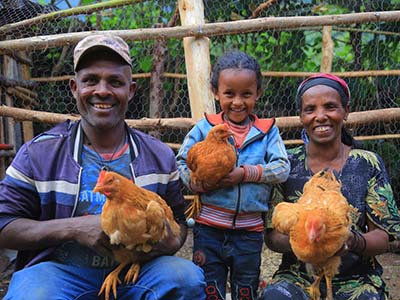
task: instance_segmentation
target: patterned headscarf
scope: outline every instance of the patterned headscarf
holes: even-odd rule
[[[344,80],[337,76],[331,74],[325,73],[319,73],[311,76],[304,80],[299,86],[296,95],[296,104],[298,109],[301,109],[302,101],[302,97],[305,92],[310,88],[317,85],[323,85],[328,86],[335,89],[340,95],[342,100],[343,107],[345,107],[349,104],[350,98],[350,92],[347,84]]]

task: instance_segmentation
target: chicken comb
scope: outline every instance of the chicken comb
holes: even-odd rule
[[[103,167],[100,172],[99,174],[98,181],[98,182],[102,182],[103,181],[106,174],[108,170],[108,168],[107,167]]]

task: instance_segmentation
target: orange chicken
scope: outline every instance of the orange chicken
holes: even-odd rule
[[[167,234],[168,227],[174,235],[178,236],[180,233],[180,226],[175,222],[172,210],[160,196],[153,192],[142,188],[136,185],[130,180],[119,174],[114,172],[102,170],[99,175],[97,183],[93,191],[103,193],[106,197],[106,201],[103,207],[101,215],[101,225],[104,232],[110,237],[110,244],[120,246],[113,250],[114,257],[120,264],[106,277],[100,290],[99,295],[105,292],[105,299],[109,300],[109,295],[112,289],[115,299],[116,297],[116,286],[121,282],[118,276],[121,270],[127,265],[131,265],[125,277],[125,283],[131,282],[135,284],[140,270],[140,266],[137,262],[137,256],[140,251],[147,253],[151,251],[153,244],[163,239]]]
[[[236,152],[233,145],[228,142],[228,138],[233,134],[229,129],[228,124],[220,124],[213,127],[209,132],[204,140],[193,145],[188,151],[186,163],[191,172],[191,180],[195,186],[196,185],[207,186],[210,190],[217,188],[219,181],[231,171],[236,166]],[[194,200],[188,208],[186,212],[187,217],[190,218],[195,216],[199,213],[201,205],[198,195],[195,195]]]
[[[353,214],[357,214],[357,210],[348,204],[347,200],[341,193],[341,184],[336,178],[332,171],[321,171],[316,174],[304,185],[303,192],[297,203],[280,203],[275,207],[272,218],[272,226],[278,231],[289,236],[290,245],[294,253],[298,259],[306,263],[307,269],[314,275],[315,279],[313,283],[308,290],[312,300],[316,300],[320,298],[319,286],[322,279],[325,276],[327,287],[327,300],[333,300],[332,287],[332,278],[338,273],[341,260],[340,256],[335,255],[341,248],[348,239],[351,233],[350,228]]]

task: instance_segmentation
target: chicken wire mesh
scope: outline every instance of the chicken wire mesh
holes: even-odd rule
[[[181,25],[176,1],[124,1],[100,2],[84,0],[76,1],[56,1],[0,0],[0,41],[24,39],[36,36],[71,33],[84,31],[174,27]],[[255,113],[261,117],[281,117],[297,115],[294,98],[298,84],[306,77],[298,72],[318,72],[321,68],[323,45],[322,27],[281,28],[226,35],[210,35],[210,60],[212,64],[225,50],[240,49],[257,58],[264,73],[263,94],[255,108]],[[398,21],[384,22],[366,22],[332,26],[331,33],[333,48],[331,71],[340,73],[349,84],[352,95],[351,112],[357,112],[400,107],[400,55]],[[61,46],[35,48],[34,44],[27,43],[26,49],[2,51],[0,59],[1,83],[1,104],[40,111],[68,114],[77,114],[76,105],[68,87],[69,78],[73,75],[72,54],[74,45],[67,42]],[[137,83],[137,90],[126,117],[130,119],[146,118],[191,118],[191,112],[186,75],[185,56],[182,39],[170,38],[128,41],[133,59],[132,73]],[[363,1],[357,0],[316,1],[312,0],[293,1],[261,0],[243,1],[223,0],[219,1],[203,0],[205,23],[225,22],[270,17],[317,16],[364,12],[395,11],[400,8],[400,0]],[[384,159],[389,171],[397,200],[400,193],[400,153],[396,150],[399,145],[399,122],[395,120],[360,124],[351,128],[353,135],[365,137],[380,136],[363,142],[365,147],[378,152]],[[12,142],[18,148],[23,142],[26,129],[20,122],[10,123],[7,117],[1,122],[2,143]],[[165,142],[180,144],[188,129],[164,129],[150,131]],[[300,139],[299,129],[280,129],[285,141]],[[35,122],[32,131],[34,135],[53,125]],[[54,17],[43,18],[48,12],[60,13]],[[93,4],[97,6],[83,12],[84,5]],[[355,75],[354,71],[365,71],[360,75]],[[281,72],[280,76],[269,72]],[[66,14],[59,12],[69,9]]]

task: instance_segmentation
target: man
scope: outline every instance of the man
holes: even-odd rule
[[[136,87],[131,78],[131,62],[129,46],[120,38],[112,35],[93,34],[78,43],[74,51],[74,64],[75,76],[70,82],[70,87],[81,116],[81,122],[65,122],[38,136],[21,147],[0,185],[0,247],[18,250],[16,269],[9,286],[8,292],[4,299],[50,300],[55,299],[99,299],[97,294],[104,279],[115,266],[108,237],[102,231],[100,223],[100,213],[105,200],[104,196],[93,192],[99,172],[104,166],[133,180],[139,185],[157,193],[167,201],[181,227],[182,235],[178,238],[168,236],[155,246],[153,251],[140,257],[144,263],[135,285],[118,285],[117,295],[119,300],[128,299],[155,299],[172,300],[203,299],[204,280],[202,272],[188,260],[172,256],[184,243],[186,236],[186,228],[184,224],[184,204],[173,152],[159,141],[139,131],[128,128],[124,120],[125,114]]]

